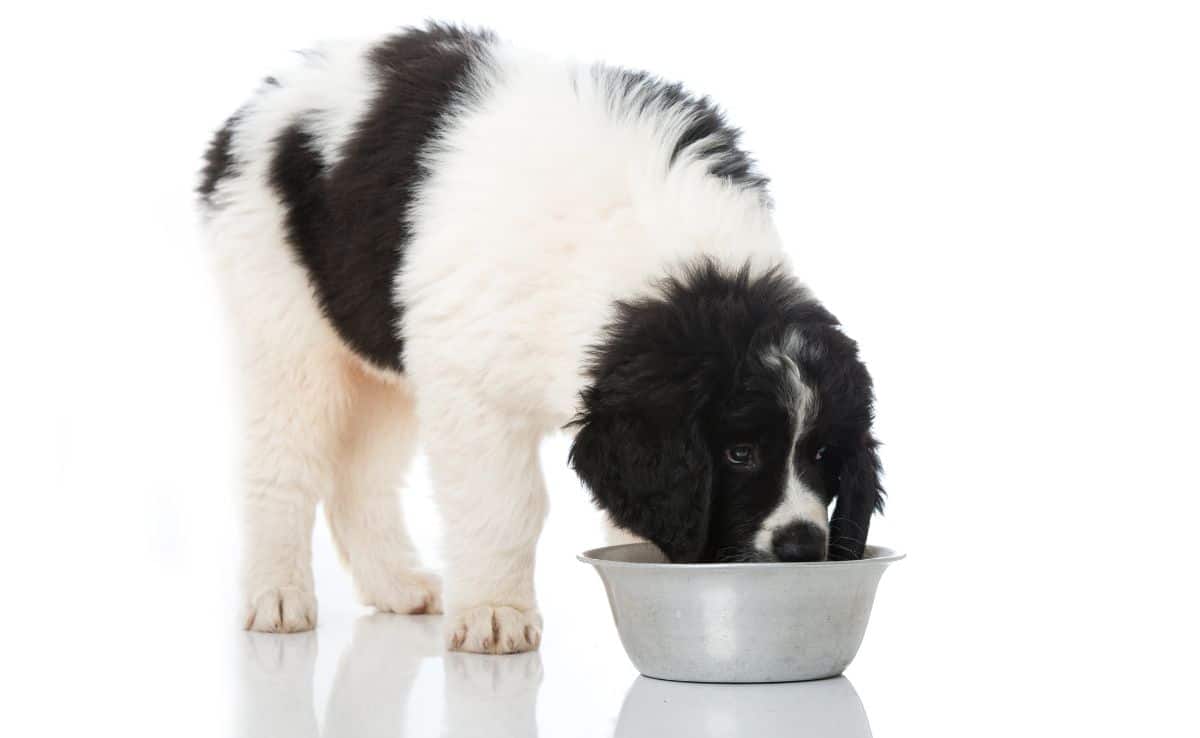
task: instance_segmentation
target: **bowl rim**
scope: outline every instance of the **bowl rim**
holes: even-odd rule
[[[605,546],[587,550],[577,555],[577,560],[598,567],[609,567],[639,569],[705,570],[758,569],[814,568],[847,567],[893,563],[906,558],[906,554],[885,546],[868,545],[867,549],[876,553],[869,558],[853,560],[811,562],[724,562],[687,564],[620,561],[601,557],[605,553],[624,548],[653,545],[647,542],[638,542]]]

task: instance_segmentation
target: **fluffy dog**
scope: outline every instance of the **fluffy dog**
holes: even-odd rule
[[[569,461],[615,526],[655,543],[676,562],[846,559],[861,557],[871,515],[881,505],[870,377],[837,321],[790,273],[772,219],[766,181],[711,103],[646,74],[600,65],[571,65],[515,50],[487,33],[434,24],[367,43],[327,44],[266,82],[214,137],[199,188],[201,209],[234,323],[245,396],[245,627],[265,631],[301,631],[316,624],[310,545],[316,505],[323,502],[337,547],[365,604],[396,613],[439,611],[439,581],[419,568],[394,494],[419,439],[427,452],[446,529],[448,643],[452,649],[496,653],[536,649],[542,631],[533,586],[534,552],[548,502],[537,456],[541,437],[563,427],[575,434]]]

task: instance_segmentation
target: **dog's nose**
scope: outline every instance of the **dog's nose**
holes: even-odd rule
[[[772,549],[779,561],[791,562],[822,561],[826,559],[827,537],[826,532],[813,523],[805,521],[797,521],[777,530],[772,537]]]

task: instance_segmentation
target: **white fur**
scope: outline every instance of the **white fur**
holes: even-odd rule
[[[366,106],[372,92],[361,45],[339,43],[307,57],[245,107],[233,139],[240,172],[219,185],[207,224],[237,330],[246,392],[245,490],[247,626],[257,630],[302,631],[316,622],[309,545],[316,503],[324,500],[337,544],[366,603],[397,612],[437,609],[437,581],[419,570],[393,493],[421,432],[446,526],[448,637],[453,648],[487,652],[528,650],[538,645],[541,627],[533,585],[534,551],[548,503],[538,458],[539,441],[576,413],[587,348],[599,338],[615,301],[654,291],[654,281],[703,254],[734,269],[748,262],[757,273],[785,261],[769,212],[758,195],[705,175],[703,162],[685,160],[668,169],[664,131],[685,122],[661,117],[614,116],[592,70],[498,47],[483,100],[456,115],[426,162],[433,172],[410,215],[414,233],[395,287],[403,306],[404,378],[367,366],[340,341],[319,311],[308,283],[283,237],[281,205],[266,183],[273,137],[299,114],[314,122],[320,150],[332,159]],[[816,505],[803,490],[791,488],[771,524],[797,517],[816,520]]]
[[[821,498],[795,479],[794,475],[790,475],[783,499],[764,521],[755,537],[755,547],[764,553],[772,554],[772,537],[775,531],[792,523],[801,521],[813,523],[823,530],[828,531],[827,507]]]
[[[793,456],[789,462],[786,487],[781,501],[763,522],[755,535],[754,544],[759,551],[772,555],[772,537],[777,530],[796,522],[812,523],[822,530],[828,532],[828,512],[826,503],[814,492],[802,483],[795,472],[794,465],[795,461]],[[780,388],[785,394],[786,406],[794,409],[793,423],[794,434],[790,448],[794,448],[816,412],[817,395],[803,380],[799,369],[791,357],[798,351],[800,337],[792,331],[785,336],[783,345],[763,358],[768,365],[777,367],[781,376]]]
[[[800,334],[794,330],[788,330],[783,337],[780,345],[772,347],[762,355],[762,360],[765,365],[775,370],[779,376],[778,388],[780,403],[791,412],[797,440],[805,425],[815,415],[817,396],[804,382],[799,367],[793,358],[800,351],[802,340]]]

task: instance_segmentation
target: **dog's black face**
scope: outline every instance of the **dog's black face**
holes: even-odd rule
[[[752,279],[745,270],[730,276],[707,262],[684,277],[665,283],[662,297],[622,305],[606,341],[596,349],[571,456],[576,471],[614,523],[655,543],[675,562],[853,559],[862,555],[871,516],[882,504],[878,462],[871,430],[873,397],[870,377],[859,360],[855,343],[840,331],[836,319],[792,279],[773,272]]]

